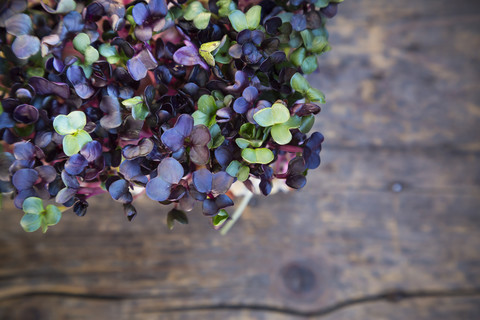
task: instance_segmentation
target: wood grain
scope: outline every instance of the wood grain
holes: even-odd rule
[[[255,198],[241,219],[226,237],[221,237],[198,211],[189,213],[189,226],[178,226],[171,232],[165,227],[166,209],[141,198],[138,202],[139,216],[130,224],[125,218],[119,204],[104,196],[94,202],[85,217],[80,218],[69,212],[46,234],[25,234],[18,225],[21,215],[8,201],[0,216],[0,319],[326,319],[330,320],[345,319],[480,319],[480,313],[480,120],[480,59],[480,5],[470,1],[402,1],[350,1],[343,2],[330,28],[333,50],[320,60],[320,73],[310,78],[312,83],[326,93],[328,102],[315,126],[326,135],[322,166],[309,174],[308,184],[302,192]]]

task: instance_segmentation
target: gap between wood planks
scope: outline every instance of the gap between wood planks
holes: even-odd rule
[[[236,310],[259,311],[275,313],[300,317],[316,317],[325,316],[338,311],[360,304],[384,301],[394,303],[409,299],[434,298],[480,297],[480,287],[478,288],[443,290],[430,290],[408,291],[399,290],[387,291],[382,293],[344,300],[316,310],[310,311],[304,311],[281,307],[258,304],[224,304],[166,308],[155,310],[156,313],[185,312],[227,310]],[[161,296],[151,295],[116,295],[102,294],[76,293],[57,291],[29,292],[4,297],[0,299],[0,302],[16,299],[32,297],[61,297],[91,300],[105,300],[110,301],[152,299],[159,298]]]

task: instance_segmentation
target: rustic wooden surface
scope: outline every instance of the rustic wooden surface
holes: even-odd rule
[[[343,3],[330,28],[333,51],[321,59],[319,77],[311,76],[312,83],[327,93],[328,104],[324,107],[316,127],[327,136],[321,167],[310,174],[307,187],[301,192],[255,199],[242,218],[226,237],[220,236],[199,213],[190,213],[191,225],[177,227],[170,233],[165,226],[165,210],[140,199],[138,208],[140,213],[134,222],[127,223],[120,206],[105,197],[96,202],[85,217],[79,218],[69,213],[45,235],[24,233],[18,225],[21,215],[10,203],[0,212],[0,319],[326,319],[330,320],[349,319],[480,319],[480,4],[473,1],[351,0]]]

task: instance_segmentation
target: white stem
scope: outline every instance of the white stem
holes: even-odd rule
[[[235,223],[241,216],[243,212],[247,206],[250,200],[253,196],[253,193],[249,192],[244,196],[244,197],[232,215],[230,219],[225,222],[225,226],[220,230],[220,234],[225,236]]]

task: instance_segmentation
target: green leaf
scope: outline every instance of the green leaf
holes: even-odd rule
[[[290,55],[290,60],[296,67],[300,67],[306,56],[306,49],[303,47],[301,47],[297,49]]]
[[[83,130],[78,130],[77,133],[73,134],[76,136],[80,149],[87,143],[91,141],[92,141],[92,139],[89,133]]]
[[[313,53],[317,53],[315,54],[321,53],[325,50],[328,45],[328,41],[326,37],[324,36],[317,36],[313,39],[310,50]]]
[[[216,216],[212,217],[212,222],[215,227],[217,227],[223,224],[229,217],[229,216],[226,210],[225,209],[221,209],[217,214]]]
[[[114,55],[116,56],[111,56],[106,58],[108,63],[112,64],[116,64],[119,60],[120,62],[121,57]]]
[[[237,179],[242,182],[246,181],[249,177],[250,172],[250,168],[247,166],[243,165],[243,167],[242,165],[238,171],[237,175]]]
[[[62,214],[58,207],[57,207],[53,205],[49,205],[46,207],[45,220],[46,224],[49,226],[55,225],[60,221]]]
[[[176,221],[182,224],[188,224],[188,218],[185,212],[177,209],[173,209],[167,213],[167,225],[170,230],[172,230],[174,226],[174,221]]]
[[[69,123],[70,128],[72,128],[76,130],[80,130],[84,128],[86,124],[86,117],[83,111],[74,111],[70,113],[67,116]]]
[[[312,55],[306,58],[305,59],[301,65],[302,71],[307,74],[309,74],[317,70],[318,66],[316,57]]]
[[[55,11],[55,13],[68,13],[75,10],[76,8],[76,2],[73,0],[60,0],[60,1],[57,6],[57,8]]]
[[[301,132],[306,134],[307,133],[311,130],[314,124],[315,120],[315,116],[313,115],[310,115],[302,117],[301,124],[299,128],[299,129]]]
[[[53,126],[56,132],[61,135],[66,135],[71,134],[76,132],[76,129],[71,127],[68,116],[63,115],[59,115],[54,119],[53,124]]]
[[[238,172],[242,165],[239,161],[235,160],[233,160],[227,167],[225,171],[231,176],[234,177],[236,177]]]
[[[21,225],[23,229],[27,232],[33,232],[39,229],[41,225],[42,216],[38,214],[34,214],[26,213],[22,218],[20,222]]]
[[[238,10],[234,10],[228,16],[233,28],[235,29],[235,31],[239,32],[248,28],[247,20],[245,15],[242,11]]]
[[[270,149],[266,148],[256,148],[258,149],[244,148],[241,154],[243,159],[248,162],[250,163],[254,163],[267,164],[273,161],[274,157],[273,153]]]
[[[308,51],[312,47],[313,39],[314,37],[311,30],[307,29],[306,29],[302,31],[301,30],[300,34],[302,38],[303,42]]]
[[[85,76],[87,79],[90,78],[93,72],[93,70],[91,66],[90,65],[80,64],[79,66],[83,69]]]
[[[250,123],[244,123],[240,128],[239,133],[243,138],[250,139],[254,139],[256,136],[256,129],[254,124]]]
[[[99,58],[99,54],[97,50],[93,47],[92,46],[88,46],[85,51],[84,56],[85,54],[85,63],[86,65],[90,65],[97,61]]]
[[[198,103],[198,110],[208,115],[210,115],[216,112],[216,106],[215,99],[210,95],[203,95],[199,98]]]
[[[209,12],[201,12],[195,17],[193,21],[196,28],[200,30],[206,29],[209,23],[211,17],[211,13]]]
[[[199,51],[200,55],[204,58],[207,63],[212,66],[215,66],[215,60],[212,54],[212,52],[216,50],[220,46],[221,42],[222,41],[215,41],[211,42],[205,43],[201,45]]]
[[[227,17],[232,11],[236,9],[236,6],[234,2],[230,0],[220,0],[216,2],[216,3],[219,8],[218,13],[220,17]]]
[[[107,58],[110,57],[115,56],[117,53],[115,46],[111,46],[111,45],[107,43],[103,43],[103,44],[99,46],[99,52],[102,56]]]
[[[305,94],[307,91],[310,87],[310,85],[306,79],[299,73],[295,73],[290,80],[290,84],[293,89],[298,92]]]
[[[25,199],[23,203],[23,207],[22,207],[24,212],[30,214],[41,214],[44,210],[43,203],[42,199],[41,199],[37,197],[30,197],[26,199]]]
[[[134,107],[133,106],[138,104],[143,103],[143,101],[142,97],[138,96],[135,96],[135,97],[128,99],[122,101],[121,103],[128,108]]]
[[[85,33],[79,33],[73,40],[73,45],[76,50],[82,53],[85,53],[86,49],[90,46],[91,41],[89,36]]]
[[[290,142],[292,138],[292,136],[288,127],[282,124],[278,124],[273,126],[271,131],[271,135],[275,142],[280,145],[284,145]]]
[[[309,88],[306,93],[306,97],[309,98],[307,99],[313,102],[316,102],[324,104],[325,102],[325,97],[323,93],[319,90],[314,88]]]
[[[273,104],[271,108],[265,108],[260,110],[253,115],[254,120],[262,127],[269,127],[275,124],[283,123],[287,121],[290,117],[290,113],[287,107],[283,104],[278,102]]]
[[[331,0],[317,0],[315,4],[315,6],[319,8],[323,8],[327,6],[328,6],[328,5],[330,1]]]
[[[254,30],[255,29],[259,26],[260,22],[261,14],[261,6],[257,5],[255,5],[248,10],[245,16],[247,22],[247,26],[250,30]]]
[[[132,115],[135,120],[145,120],[149,113],[149,109],[148,108],[144,103],[140,103],[133,106],[132,111]]]
[[[250,141],[246,139],[242,138],[236,138],[235,141],[239,148],[244,149],[250,146]]]
[[[212,125],[209,130],[210,131],[211,139],[207,146],[208,146],[209,149],[213,149],[217,148],[225,141],[225,137],[221,134],[221,130],[218,124],[217,125],[216,123]]]
[[[192,116],[194,119],[194,125],[197,125],[202,124],[206,126],[208,126],[210,119],[209,115],[208,115],[204,113],[199,110],[196,110],[192,115]]]
[[[198,1],[193,1],[195,2],[190,3],[184,12],[184,18],[189,21],[193,20],[200,14],[206,11],[202,4]]]
[[[62,146],[63,144],[63,148],[65,155],[69,156],[69,157],[79,152],[81,148],[80,147],[76,137],[73,135],[66,135],[63,139]]]

